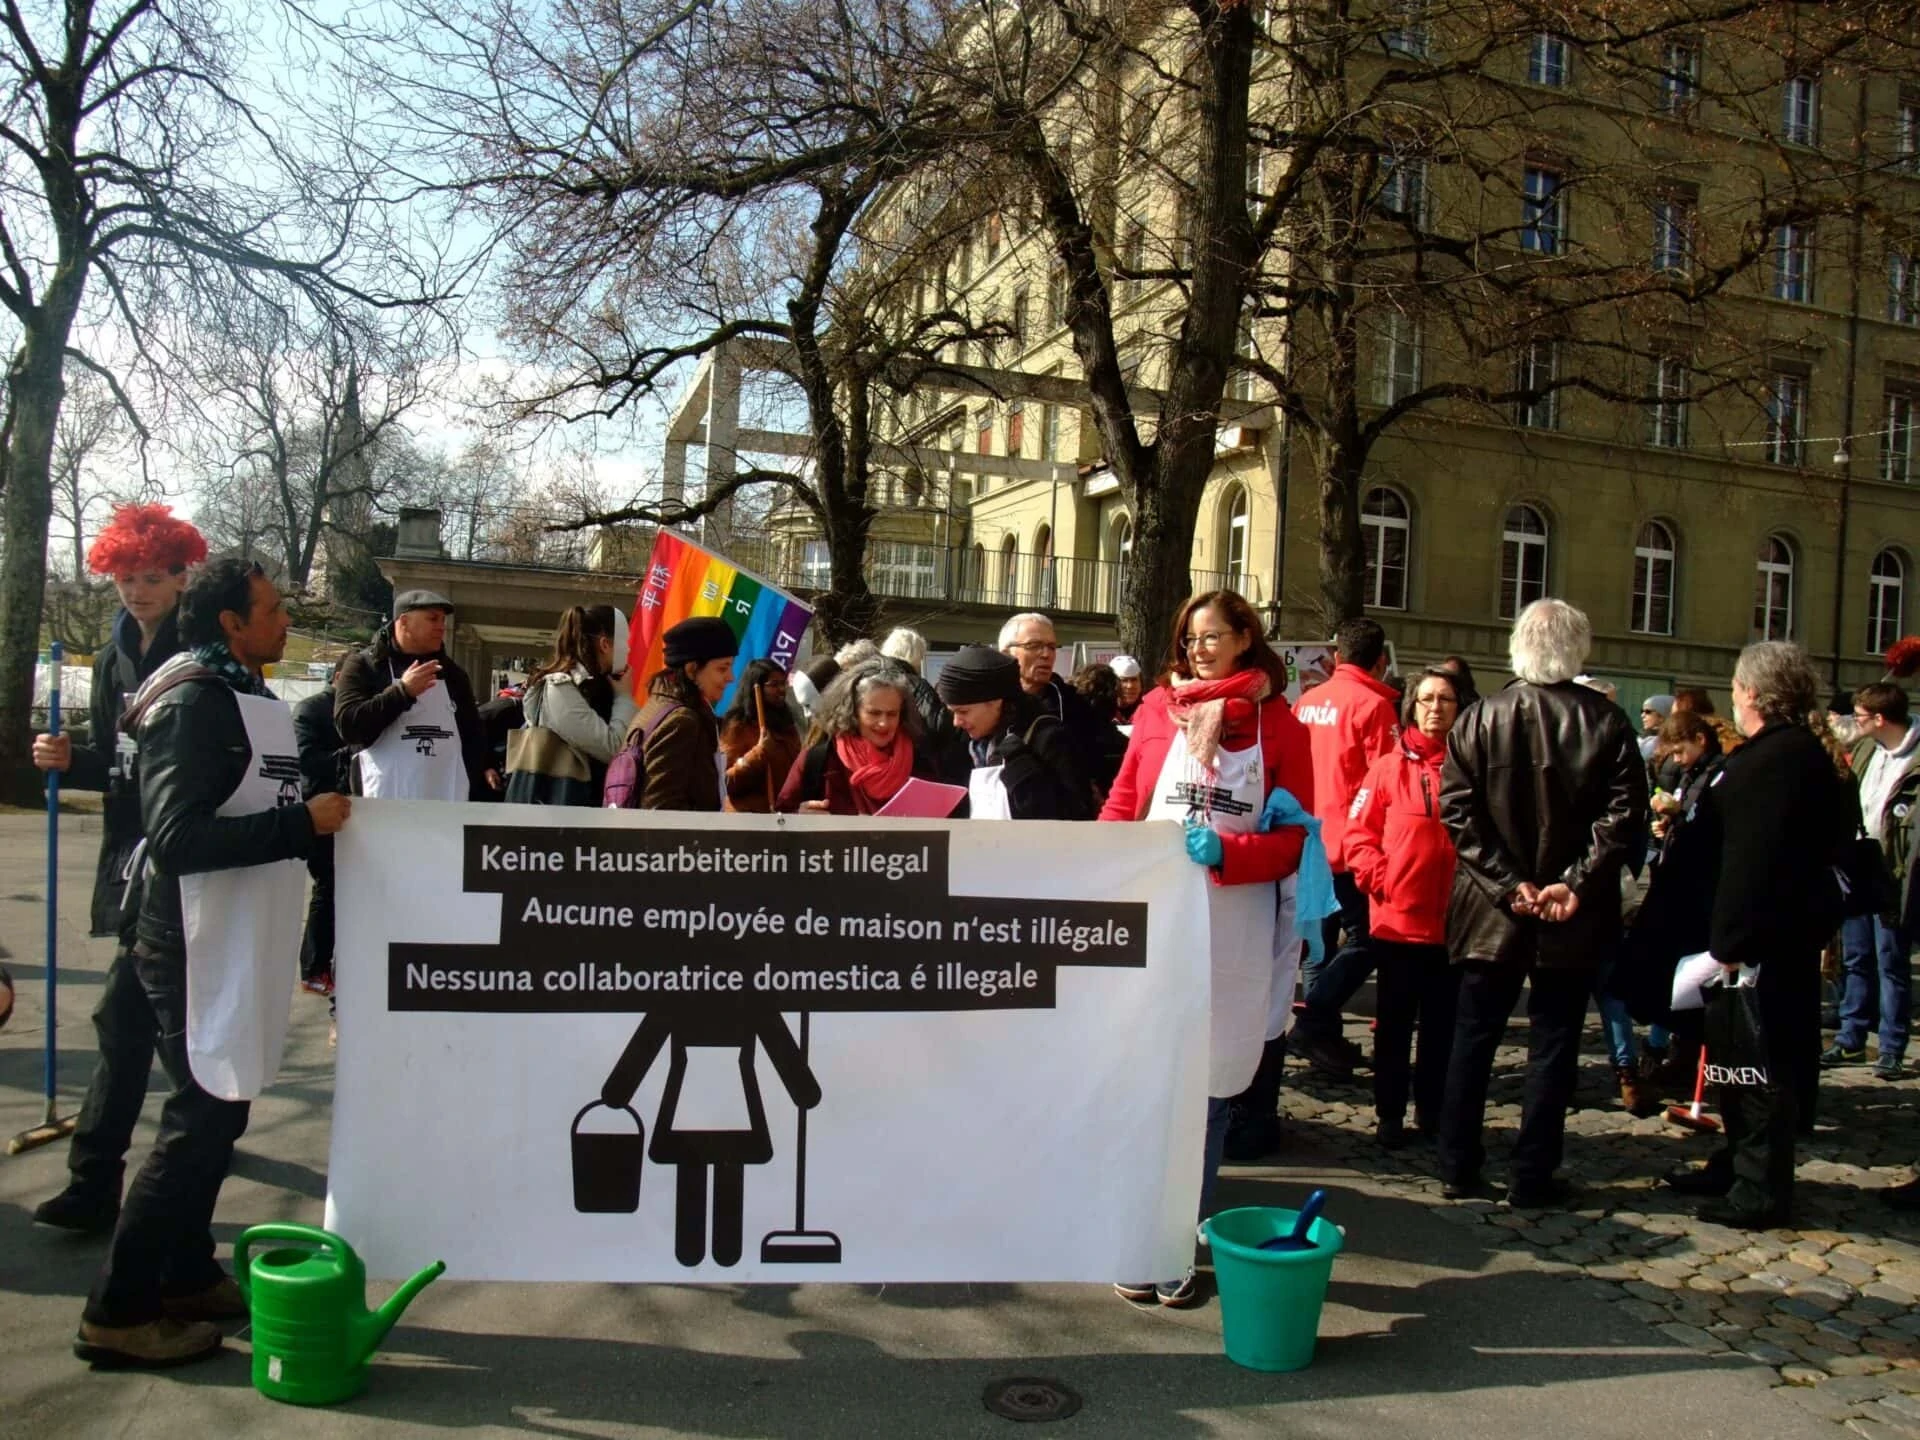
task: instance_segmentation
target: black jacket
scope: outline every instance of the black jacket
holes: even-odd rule
[[[179,665],[155,676],[134,699],[125,722],[138,738],[137,784],[147,840],[136,939],[153,950],[184,953],[179,876],[308,857],[316,837],[305,805],[290,805],[245,816],[221,817],[214,813],[239,786],[253,757],[233,690],[214,673],[184,658]]]
[[[1708,949],[1718,842],[1715,827],[1703,813],[1706,793],[1726,763],[1726,756],[1717,751],[1677,775],[1671,791],[1683,807],[1671,820],[1652,867],[1647,895],[1632,925],[1634,944],[1643,955],[1666,967],[1669,993],[1671,962]]]
[[[1858,809],[1820,740],[1803,726],[1775,722],[1760,731],[1730,756],[1720,776],[1707,789],[1699,820],[1711,825],[1717,853],[1709,935],[1711,952],[1723,963],[1755,964],[1777,958],[1812,967],[1840,920],[1840,895],[1833,869],[1843,843],[1857,831]]]
[[[293,707],[293,722],[299,750],[303,797],[309,800],[322,793],[349,793],[351,777],[350,755],[335,725],[334,716],[335,697],[330,690],[323,690],[303,700]]]
[[[139,654],[139,629],[132,616],[122,609],[115,620],[112,639],[95,657],[89,708],[89,744],[73,744],[70,768],[62,777],[63,788],[104,791],[103,834],[91,903],[90,934],[105,935],[119,931],[125,885],[122,874],[143,833],[138,792],[131,776],[120,773],[115,744],[126,703],[152,673],[181,649],[173,612],[164,618],[146,655]]]
[[[1061,721],[1043,710],[1033,698],[1022,693],[1007,709],[1001,731],[992,740],[986,765],[1003,765],[1002,781],[1007,791],[1009,808],[1014,819],[1091,820],[1096,814],[1090,803],[1090,789]]]
[[[1056,674],[1050,680],[1052,696],[1027,697],[1061,719],[1076,768],[1089,781],[1089,813],[1097,813],[1100,801],[1112,787],[1125,753],[1126,742],[1114,725],[1100,718],[1084,698],[1066,681]]]
[[[334,686],[334,722],[351,755],[375,743],[388,728],[414,706],[414,699],[400,686],[398,677],[415,662],[430,660],[440,661],[439,683],[446,686],[452,704],[464,762],[473,795],[489,793],[484,777],[493,762],[468,676],[444,651],[429,655],[405,656],[395,644],[392,623],[387,624],[368,647],[349,656],[342,665]],[[355,774],[354,793],[360,788]]]
[[[921,720],[922,738],[916,745],[930,756],[935,778],[944,783],[965,785],[971,768],[966,736],[955,724],[950,710],[932,685],[917,671],[903,662],[887,657],[888,666],[906,683],[912,703]]]
[[[1463,713],[1449,737],[1442,782],[1442,817],[1456,842],[1458,858],[1448,916],[1448,946],[1454,962],[1494,962],[1562,969],[1598,969],[1619,941],[1620,874],[1646,833],[1647,786],[1644,764],[1624,713],[1593,689],[1568,681],[1544,687],[1518,681]],[[1520,884],[1568,884],[1580,900],[1573,918],[1556,924],[1513,914],[1509,903]]]

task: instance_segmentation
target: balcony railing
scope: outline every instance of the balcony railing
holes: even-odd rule
[[[979,604],[1012,610],[1035,609],[1110,615],[1118,610],[1123,573],[1119,563],[1024,552],[877,542],[871,548],[864,568],[868,584],[874,594],[887,598]],[[790,555],[768,575],[778,585],[804,591],[825,588],[829,578],[828,568],[817,552],[810,559]]]

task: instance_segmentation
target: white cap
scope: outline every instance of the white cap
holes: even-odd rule
[[[1140,678],[1142,671],[1139,661],[1130,655],[1117,655],[1108,663],[1117,678],[1124,679]]]

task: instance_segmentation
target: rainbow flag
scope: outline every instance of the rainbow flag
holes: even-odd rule
[[[790,670],[801,638],[813,616],[813,610],[785,592],[678,534],[664,529],[658,532],[629,629],[629,672],[637,696],[663,665],[663,632],[690,616],[723,616],[741,644],[735,667],[742,669],[753,659],[771,658],[784,670]],[[731,687],[717,708],[724,709],[731,699]]]

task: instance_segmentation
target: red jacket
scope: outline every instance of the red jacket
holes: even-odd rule
[[[1351,868],[1343,853],[1343,835],[1353,798],[1372,763],[1396,749],[1398,733],[1398,695],[1388,686],[1354,664],[1341,663],[1329,679],[1302,696],[1295,713],[1310,735],[1317,802],[1311,807],[1322,823],[1322,835],[1331,869],[1338,874]]]
[[[1344,837],[1351,876],[1369,901],[1371,933],[1384,940],[1412,944],[1445,944],[1447,915],[1456,862],[1455,843],[1442,821],[1439,801],[1445,745],[1433,745],[1431,755],[1421,756],[1405,737],[1395,750],[1370,766],[1354,799]]]
[[[1146,695],[1133,716],[1131,736],[1117,777],[1098,818],[1104,821],[1130,821],[1144,818],[1171,744],[1186,742],[1171,712],[1169,688],[1160,685]],[[1259,714],[1266,795],[1281,787],[1291,792],[1307,810],[1312,811],[1314,774],[1307,736],[1284,697],[1276,694],[1261,705]],[[1298,868],[1305,838],[1300,827],[1281,827],[1266,833],[1222,834],[1223,858],[1212,877],[1217,884],[1269,883],[1292,875]]]

